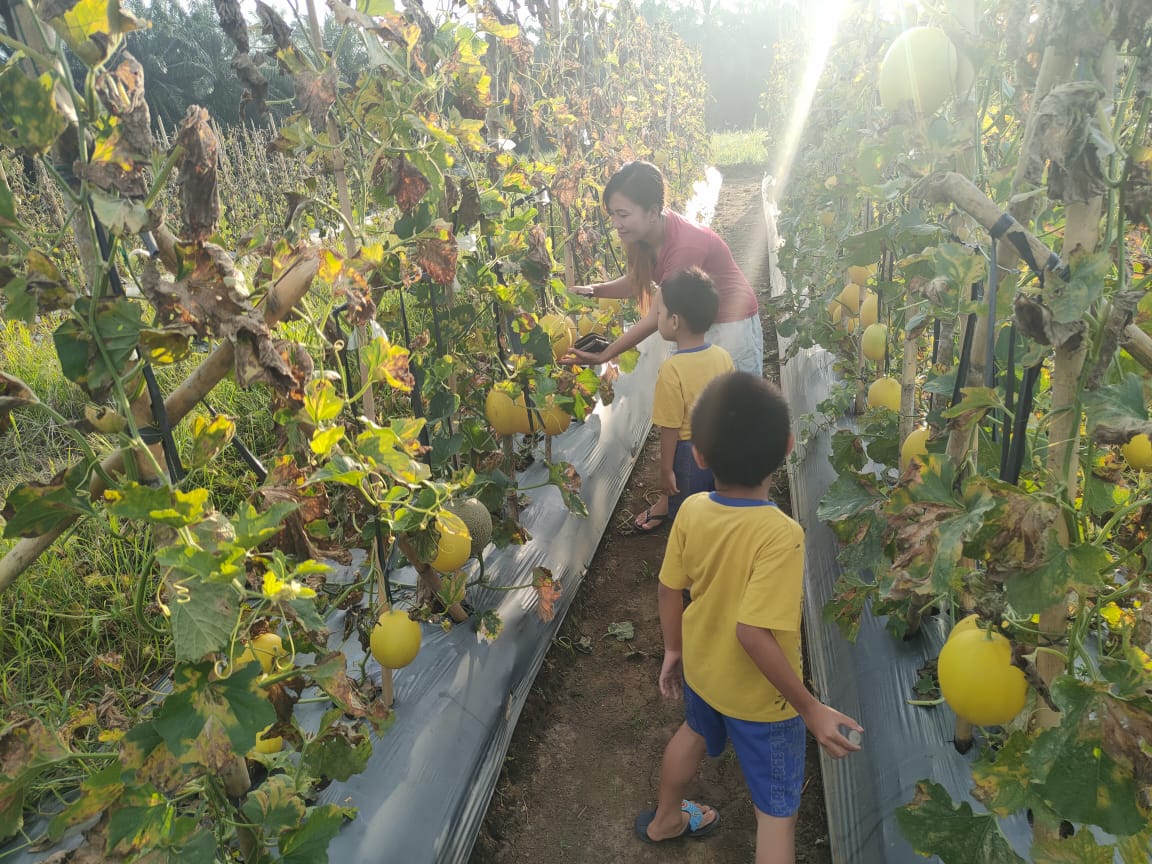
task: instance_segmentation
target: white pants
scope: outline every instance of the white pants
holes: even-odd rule
[[[763,377],[764,352],[762,323],[758,313],[740,321],[714,324],[706,333],[706,341],[724,348],[731,356],[737,370]]]

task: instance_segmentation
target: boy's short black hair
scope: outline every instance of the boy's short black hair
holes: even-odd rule
[[[703,334],[711,327],[715,320],[719,305],[719,297],[710,277],[698,267],[690,267],[666,279],[661,285],[661,297],[670,314],[676,314],[682,317],[693,334]]]
[[[787,404],[778,387],[757,375],[736,371],[717,377],[708,385],[698,399],[692,412],[691,429],[693,443],[717,479],[726,484],[749,488],[758,486],[781,466],[787,454],[790,435],[790,418]]]

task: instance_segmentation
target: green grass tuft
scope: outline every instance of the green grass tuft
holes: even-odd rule
[[[768,142],[770,132],[766,128],[713,133],[711,143],[711,162],[718,167],[745,166],[767,167],[769,157]]]

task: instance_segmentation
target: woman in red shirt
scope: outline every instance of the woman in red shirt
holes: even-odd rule
[[[604,189],[602,200],[622,244],[627,249],[628,271],[616,280],[574,288],[576,294],[600,298],[636,298],[644,317],[598,354],[573,350],[567,359],[587,365],[602,364],[633,347],[657,331],[656,304],[651,302],[654,287],[666,278],[695,265],[710,277],[721,300],[715,323],[706,336],[708,342],[726,348],[738,370],[763,375],[763,337],[756,294],[735,262],[728,246],[715,232],[664,207],[665,182],[661,170],[651,163],[637,160],[625,164],[613,175]],[[636,528],[644,532],[655,530],[667,517],[667,500],[664,496],[637,519]]]

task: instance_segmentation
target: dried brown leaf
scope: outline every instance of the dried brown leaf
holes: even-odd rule
[[[237,51],[242,54],[246,54],[250,51],[247,27],[247,23],[244,17],[238,0],[213,0],[222,31],[226,34],[236,47]]]
[[[450,285],[455,277],[457,262],[457,246],[456,241],[450,230],[444,229],[435,237],[424,238],[418,242],[417,259],[427,275],[432,281],[442,285]]]
[[[210,125],[208,111],[194,105],[189,107],[184,121],[177,135],[176,143],[185,149],[177,180],[179,186],[185,235],[184,240],[205,241],[216,229],[220,213],[217,177],[219,142]]]

